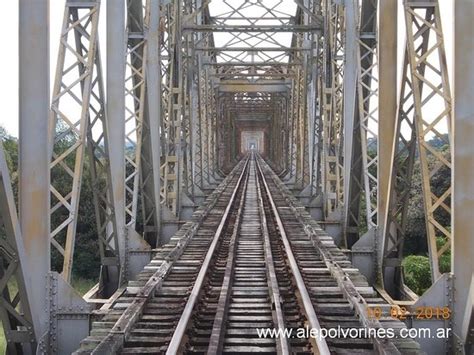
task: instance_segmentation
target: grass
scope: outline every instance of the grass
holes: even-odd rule
[[[6,341],[3,330],[3,326],[0,333],[0,353],[5,354],[6,352]]]
[[[84,295],[91,287],[95,285],[96,281],[94,280],[90,280],[81,278],[73,279],[72,285],[76,290],[79,294]],[[7,343],[5,337],[2,324],[0,324],[0,354],[6,354],[6,347]],[[8,286],[11,294],[15,295],[18,289],[15,279],[14,281],[10,281]]]
[[[96,280],[85,279],[81,278],[77,278],[72,280],[72,285],[77,292],[82,296],[94,286],[97,282]]]

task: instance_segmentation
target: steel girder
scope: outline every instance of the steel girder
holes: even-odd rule
[[[156,41],[158,41],[159,11],[159,5],[155,4],[150,0],[128,0],[127,5],[127,43],[125,81],[125,148],[125,196],[126,226],[135,230],[139,227],[143,232],[145,239],[151,246],[159,245],[160,221],[160,202],[159,195],[160,187],[159,170],[156,165],[160,158],[160,138],[158,129],[159,125],[161,103],[159,93],[159,81],[156,73],[159,54]],[[140,216],[139,226],[136,224]],[[139,214],[139,201],[141,209]]]
[[[283,95],[276,103],[271,106],[273,106],[272,114],[271,112],[273,122],[271,126],[272,134],[271,132],[271,137],[275,137],[269,141],[270,145],[269,152],[270,161],[273,162],[273,167],[276,172],[282,172],[285,168],[284,161],[284,154],[286,150],[287,145],[286,140],[287,135],[286,132],[286,99]]]
[[[323,105],[324,109],[323,124],[323,181],[324,203],[324,212],[326,217],[330,217],[331,213],[341,209],[344,201],[343,190],[343,144],[344,140],[343,129],[343,94],[345,46],[344,31],[344,7],[338,2],[334,0],[325,0],[324,5],[325,20],[324,33],[325,42],[324,51],[324,92]]]
[[[288,160],[288,171],[287,178],[298,185],[299,189],[304,189],[310,182],[310,149],[309,144],[310,138],[310,130],[313,126],[307,117],[309,102],[316,99],[307,96],[307,87],[312,79],[308,79],[309,73],[304,66],[310,59],[315,42],[316,32],[320,31],[322,23],[319,2],[307,1],[298,1],[295,10],[298,14],[285,16],[279,7],[283,1],[279,1],[271,4],[263,2],[249,4],[244,2],[232,3],[226,11],[212,17],[212,23],[208,24],[186,23],[183,28],[184,32],[194,31],[205,34],[209,34],[217,32],[226,32],[228,38],[225,44],[221,44],[217,47],[208,43],[199,44],[195,47],[198,52],[215,53],[215,61],[203,60],[201,66],[213,68],[214,72],[209,75],[219,80],[238,79],[254,80],[257,86],[260,80],[287,78],[292,79],[293,92],[289,101],[288,108],[291,130],[289,141],[293,157]],[[293,42],[291,46],[284,46],[276,40],[274,34],[279,32],[286,32],[293,33]],[[242,15],[244,11],[253,6],[258,7],[265,14],[255,18]],[[245,21],[244,25],[234,26],[232,21]],[[270,30],[264,23],[269,20],[274,21]],[[211,105],[211,109],[222,107],[220,102],[218,106]],[[291,62],[287,63],[284,57],[291,57]],[[224,133],[222,129],[217,128],[218,135]],[[231,87],[227,87],[227,91],[232,91]],[[216,85],[222,85],[217,80]],[[220,124],[220,115],[217,120]]]
[[[62,173],[68,175],[70,191],[58,191],[52,182],[51,188],[53,204],[51,210],[53,230],[51,234],[53,244],[64,257],[63,274],[68,282],[71,277],[74,243],[85,149],[88,148],[96,218],[102,267],[99,289],[99,293],[110,294],[126,276],[126,252],[118,234],[118,223],[115,214],[121,208],[114,201],[114,190],[109,158],[108,128],[111,124],[106,120],[104,91],[99,47],[97,36],[100,2],[79,2],[66,3],[65,17],[52,103],[52,112],[50,120],[53,160],[51,164],[52,177]],[[143,9],[142,1],[128,1],[128,69],[125,84],[126,90],[127,116],[121,124],[127,128],[125,146],[134,151],[125,156],[125,204],[126,226],[136,229],[139,196],[142,203],[141,226],[148,242],[155,246],[158,242],[159,224],[159,171],[156,166],[159,160],[159,102],[158,89],[154,81],[146,85],[147,77],[157,77],[154,73],[147,74],[146,67],[148,62],[157,64],[158,52],[157,47],[148,55],[147,47],[149,37],[157,39],[159,8],[148,1]],[[61,245],[61,239],[65,237],[65,243]]]
[[[172,216],[179,217],[183,167],[182,158],[181,135],[183,110],[182,79],[182,69],[181,62],[182,54],[181,31],[181,20],[182,3],[179,1],[171,1],[163,6],[162,15],[163,13],[161,29],[163,43],[161,53],[161,57],[162,73],[164,81],[162,86],[163,90],[162,133],[164,136],[164,147],[162,159],[161,174],[163,179],[162,186],[162,197],[164,205],[169,211]]]
[[[322,193],[321,184],[321,172],[322,144],[322,124],[321,85],[322,81],[321,79],[323,59],[323,36],[317,36],[311,41],[312,45],[310,55],[308,59],[308,69],[310,78],[307,91],[308,133],[308,166],[309,184],[310,188],[309,192],[310,196],[318,196]]]
[[[7,342],[6,353],[11,354],[36,353],[37,340],[40,336],[37,323],[35,328],[30,305],[33,295],[30,281],[29,264],[25,251],[24,241],[21,234],[8,168],[5,158],[2,144],[0,142],[0,212],[1,218],[0,227],[2,235],[0,239],[0,295],[1,300],[0,317]],[[34,318],[39,319],[38,315]]]
[[[421,2],[404,2],[404,6],[407,42],[403,67],[401,91],[392,156],[392,174],[389,187],[388,208],[383,235],[383,253],[381,254],[379,280],[396,297],[404,297],[402,268],[403,244],[407,221],[407,209],[415,162],[419,158],[422,181],[423,198],[432,275],[433,282],[440,276],[439,265],[439,257],[449,252],[451,237],[450,225],[451,213],[451,182],[447,181],[440,189],[435,190],[433,185],[441,172],[451,172],[451,137],[452,133],[451,100],[439,6],[436,0]],[[437,247],[437,237],[448,241],[441,247]],[[428,141],[435,138],[441,143],[435,146]]]
[[[145,111],[146,77],[146,69],[147,43],[144,32],[144,17],[142,0],[127,0],[127,44],[125,82],[125,103],[126,107],[125,126],[125,145],[126,149],[125,158],[125,180],[126,202],[125,208],[126,214],[126,224],[132,228],[136,228],[138,210],[139,188],[142,148],[141,150],[144,117]]]
[[[209,189],[215,181],[213,176],[210,147],[210,143],[211,135],[215,133],[211,130],[212,120],[212,96],[214,92],[211,80],[211,76],[215,69],[205,64],[213,60],[212,52],[207,49],[213,46],[213,38],[209,34],[186,32],[189,61],[187,65],[189,73],[188,75],[191,86],[187,94],[191,102],[190,111],[191,124],[193,128],[191,131],[193,137],[191,148],[193,153],[190,170],[190,177],[199,194],[202,190]],[[205,23],[209,20],[209,9],[199,1],[192,6],[188,12],[188,16],[194,18],[194,23],[199,26]],[[202,50],[196,50],[198,46]]]
[[[451,263],[454,276],[453,287],[454,300],[452,325],[454,334],[453,350],[462,352],[463,348],[466,354],[472,353],[474,349],[474,257],[474,240],[473,236],[474,222],[472,215],[474,208],[474,186],[472,182],[472,176],[474,176],[474,146],[472,142],[474,135],[474,87],[474,69],[472,62],[474,55],[474,44],[471,37],[466,35],[466,31],[472,31],[472,19],[474,15],[474,2],[466,0],[455,1],[454,14],[455,21],[454,28],[454,120],[453,165],[453,199],[452,252]]]
[[[66,2],[56,74],[51,105],[50,128],[50,146],[52,157],[50,166],[51,180],[51,207],[50,211],[51,225],[50,241],[63,259],[62,272],[65,279],[70,283],[71,277],[83,166],[87,145],[90,156],[93,190],[102,266],[119,267],[117,234],[112,197],[108,157],[107,128],[105,115],[103,91],[103,82],[97,36],[100,1],[88,2]],[[55,182],[62,177],[66,180],[62,190]]]
[[[317,77],[318,73],[316,68],[317,64],[319,48],[319,37],[317,33],[311,32],[306,32],[300,37],[301,45],[297,46],[307,50],[297,52],[301,59],[303,71],[303,77],[300,78],[301,91],[300,92],[300,104],[301,130],[301,166],[302,170],[301,175],[301,180],[302,190],[313,196],[317,193],[317,189],[312,189],[312,186],[317,184],[317,174],[314,172],[318,154],[314,148],[320,136],[319,123],[320,116],[317,112]],[[307,25],[317,23],[321,24],[321,8],[319,2],[306,0],[298,3],[298,15],[301,17],[300,21],[303,25]],[[305,191],[308,187],[310,191]]]
[[[51,262],[50,254],[51,246],[49,235],[50,230],[49,213],[49,172],[50,152],[48,148],[48,120],[50,113],[49,101],[50,97],[49,34],[49,0],[31,2],[19,1],[19,17],[21,25],[19,31],[19,135],[18,168],[19,172],[18,185],[18,212],[22,239],[16,243],[11,238],[19,238],[19,230],[15,229],[15,235],[9,233],[9,224],[15,228],[17,224],[11,202],[8,210],[3,209],[0,215],[3,222],[7,227],[5,231],[5,242],[18,251],[11,254],[10,269],[4,276],[20,273],[18,266],[15,271],[12,261],[18,260],[21,265],[28,298],[25,298],[21,280],[17,281],[19,289],[20,303],[25,303],[26,308],[21,307],[24,317],[28,320],[28,305],[29,305],[36,343],[41,344],[41,338],[49,329],[49,314],[44,302],[49,292],[46,286]],[[16,348],[18,341],[9,335],[8,330],[16,325],[5,323],[6,318],[2,320],[8,344]],[[4,167],[2,173],[2,184],[7,203],[9,198],[8,173]],[[18,302],[17,294],[13,296],[8,282],[2,293],[4,298],[8,297],[6,287],[12,301]],[[2,304],[3,314],[12,312],[8,302]]]
[[[344,120],[351,120],[352,132],[346,132],[352,135],[349,149],[346,149],[346,175],[345,184],[346,202],[344,220],[345,230],[344,237],[345,245],[351,247],[357,240],[363,224],[367,230],[375,229],[377,225],[378,191],[378,146],[379,142],[378,121],[378,77],[376,32],[377,14],[377,1],[371,0],[363,0],[359,8],[359,1],[355,0],[350,8],[353,13],[345,15],[353,17],[352,28],[356,39],[355,43],[356,87],[351,94],[354,100],[353,110]],[[365,212],[365,223],[360,221],[361,209],[362,202]],[[364,192],[364,199],[360,199]]]
[[[194,180],[197,186],[203,188],[206,183],[209,184],[209,152],[207,147],[209,131],[209,112],[208,93],[210,82],[209,84],[208,72],[203,68],[202,63],[203,58],[202,55],[198,55],[197,62],[197,83],[193,82],[193,94],[192,99],[197,100],[196,107],[192,105],[192,111],[195,116],[196,112],[199,116],[194,120],[195,129],[192,130],[196,133],[195,144],[195,152],[194,159],[195,165],[194,176]]]
[[[218,152],[217,154],[218,146],[218,133],[219,135],[217,119],[218,121],[218,102],[216,90],[212,87],[208,89],[208,101],[210,104],[211,110],[210,119],[207,126],[208,130],[207,139],[208,144],[207,144],[209,167],[209,178],[216,179],[219,175]]]
[[[147,43],[147,57],[145,110],[142,134],[142,151],[140,176],[142,191],[141,190],[143,236],[151,247],[160,246],[162,242],[160,238],[161,228],[161,202],[160,198],[161,188],[160,163],[161,149],[161,138],[160,134],[161,116],[161,109],[162,105],[161,98],[160,63],[159,43],[160,5],[152,0],[147,0],[145,10],[145,24]]]

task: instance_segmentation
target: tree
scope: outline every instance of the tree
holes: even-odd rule
[[[93,199],[90,167],[86,159],[84,166],[79,209],[79,218],[77,224],[76,241],[75,246],[73,270],[73,276],[81,278],[97,280],[100,269],[100,261],[99,248]],[[4,128],[0,126],[0,138],[3,142],[3,146],[7,163],[10,173],[15,200],[18,206],[18,142],[17,138],[10,136]],[[63,187],[70,183],[70,177],[65,172],[58,169],[52,173],[51,179],[55,181],[59,191],[63,191]],[[62,267],[62,260],[56,248],[52,247],[51,250],[52,257],[51,262],[52,270],[61,271]],[[63,141],[64,146],[63,149],[67,149],[73,142]]]

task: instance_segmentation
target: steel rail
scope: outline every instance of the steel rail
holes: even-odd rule
[[[303,217],[296,207],[292,203],[290,200],[286,199],[299,221],[305,226],[304,230],[310,239],[312,244],[319,253],[327,268],[336,281],[343,294],[359,317],[363,327],[377,329],[383,328],[382,324],[376,319],[369,318],[367,314],[368,305],[366,301],[356,288],[349,276],[337,262],[332,258],[330,251],[328,251],[317,237],[317,234],[313,227],[302,220]],[[373,344],[378,353],[384,355],[393,355],[400,354],[400,352],[393,343],[376,337],[372,337]],[[281,185],[276,182],[277,189],[285,195],[285,192]]]
[[[242,217],[242,213],[246,198],[245,194],[247,190],[249,175],[247,175],[244,185],[241,199],[239,205],[238,211],[235,222],[229,245],[229,251],[222,285],[212,329],[207,354],[210,355],[216,355],[222,353],[223,340],[224,338],[225,324],[227,317],[228,306],[233,280],[235,261],[236,248],[237,238],[239,234]]]
[[[295,279],[298,290],[301,296],[306,315],[309,321],[311,328],[317,330],[319,335],[321,332],[321,327],[315,312],[313,305],[302,276],[299,270],[297,262],[293,253],[284,227],[277,208],[272,196],[259,162],[257,158],[256,165],[260,174],[262,183],[265,189],[267,197],[275,218],[290,266],[293,275]],[[326,340],[316,336],[315,341],[320,355],[329,355],[330,351]]]
[[[195,222],[178,243],[170,252],[159,268],[139,291],[130,305],[126,308],[124,312],[115,323],[113,327],[109,332],[92,351],[91,354],[102,354],[115,353],[119,352],[122,347],[124,342],[131,331],[134,325],[139,319],[148,301],[153,295],[155,290],[160,287],[173,266],[175,261],[179,258],[188,244],[190,239],[196,232],[200,226],[203,219],[200,222]],[[240,185],[242,178],[245,174],[248,164],[248,159],[247,159],[229,201],[228,207],[231,205]],[[227,220],[227,215],[225,212],[221,219],[220,225]],[[205,210],[202,214],[203,218],[208,214]],[[231,177],[229,175],[224,181]],[[212,208],[213,203],[208,208]],[[235,169],[239,168],[238,164]],[[225,210],[228,212],[229,208]]]
[[[275,316],[278,329],[284,330],[285,326],[285,321],[282,308],[280,292],[273,259],[269,234],[264,207],[264,202],[257,171],[255,172],[256,176],[257,193],[257,197],[259,201],[259,207],[261,218],[261,226],[264,239],[264,247],[267,275],[268,273],[268,279],[270,295],[275,309]],[[282,336],[278,337],[280,354],[290,354],[290,346],[286,337]],[[256,160],[254,157],[256,165]]]
[[[233,192],[230,200],[225,210],[224,214],[214,235],[213,239],[199,272],[188,300],[174,332],[166,353],[168,355],[173,355],[178,353],[180,347],[193,311],[194,306],[199,296],[201,290],[213,256],[220,238],[223,233],[228,218],[234,204],[235,197],[241,186],[244,175],[248,176],[248,169],[250,157],[248,157],[241,175]],[[243,195],[242,199],[246,198]]]

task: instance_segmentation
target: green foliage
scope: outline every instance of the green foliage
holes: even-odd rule
[[[84,296],[96,283],[96,282],[90,279],[78,278],[76,278],[72,280],[72,284],[75,290],[82,296]]]
[[[16,138],[9,135],[4,128],[0,126],[0,138],[2,141],[5,157],[9,170],[12,183],[13,192],[16,199],[17,199],[18,193],[18,143]]]
[[[424,213],[420,166],[418,162],[414,166],[412,185],[408,206],[408,215],[404,248],[404,254],[408,255],[403,262],[405,270],[405,282],[411,289],[419,294],[423,293],[431,284],[431,278],[429,260],[426,256],[428,251]],[[87,161],[84,165],[76,239],[73,272],[73,278],[79,280],[97,280],[99,271],[100,263],[98,240],[97,236],[95,214],[92,195],[92,187],[90,175],[90,167]],[[10,170],[15,198],[18,196],[18,142],[16,138],[9,135],[4,128],[0,127],[0,139],[2,139],[7,163]],[[434,193],[440,195],[446,188],[450,181],[449,170],[441,168],[433,178]],[[71,181],[71,177],[66,174],[63,169],[56,169],[52,171],[51,178],[59,192],[66,191]],[[446,272],[450,270],[450,250],[440,257],[439,263],[441,272]],[[56,249],[52,247],[52,270],[60,270],[62,266],[62,259]],[[68,149],[73,142],[72,138],[68,137],[56,144],[55,149],[64,150]],[[365,218],[364,200],[361,200],[361,235],[367,229]],[[437,138],[429,142],[433,146],[448,151],[445,140]],[[376,152],[375,138],[369,145],[369,155],[373,156]],[[56,214],[51,222],[53,226],[64,220],[61,215]],[[449,225],[449,215],[437,215],[445,225]],[[439,248],[446,243],[446,239],[439,237],[437,241]],[[133,147],[126,146],[127,155],[132,153]],[[375,174],[375,170],[370,172]]]
[[[99,249],[93,200],[90,167],[86,159],[84,166],[79,209],[79,216],[77,227],[75,248],[73,270],[73,277],[86,280],[97,280],[100,269],[100,262]],[[18,190],[18,142],[17,138],[10,136],[3,127],[0,127],[0,139],[2,139],[6,160],[10,171],[15,199],[17,202]],[[54,169],[51,174],[51,178],[55,184],[55,188],[62,193],[68,189],[71,182],[71,177],[62,169]],[[52,247],[51,252],[52,256],[51,263],[52,270],[60,271],[62,267],[62,258],[56,248]],[[56,213],[52,218],[51,225],[55,226],[66,217],[60,215],[60,213]],[[55,149],[68,149],[73,142],[66,139],[56,143],[63,146]]]
[[[426,231],[426,225],[424,215],[424,207],[422,186],[421,173],[419,163],[416,163],[414,169],[409,201],[408,202],[407,224],[406,229],[404,249],[404,255],[419,254],[426,254],[428,250]]]
[[[431,285],[431,275],[429,258],[425,256],[417,255],[411,255],[404,258],[402,264],[404,268],[404,280],[406,285],[412,290],[419,295],[426,291]]]
[[[6,340],[5,335],[3,330],[4,329],[0,327],[0,352],[1,354],[5,354],[6,352]]]
[[[426,229],[426,222],[424,216],[424,207],[422,185],[421,171],[419,162],[416,162],[414,168],[412,184],[408,206],[408,214],[405,238],[404,251],[405,258],[403,262],[405,279],[405,283],[415,292],[420,295],[424,293],[431,285],[431,273],[428,255],[428,249]],[[436,195],[441,195],[441,191],[445,190],[450,181],[450,172],[446,169],[440,169],[433,178],[433,190]],[[440,273],[450,272],[451,256],[449,248],[439,259]],[[450,225],[449,216],[441,211],[437,211],[437,218],[443,225]],[[437,249],[441,247],[448,241],[443,237],[437,237]],[[434,144],[438,144],[437,140]]]
[[[451,250],[449,247],[446,252],[444,254],[440,256],[439,260],[439,264],[440,272],[443,273],[448,272],[450,271],[451,263]],[[438,249],[444,246],[448,241],[447,239],[442,237],[438,237],[436,241],[437,247]]]

